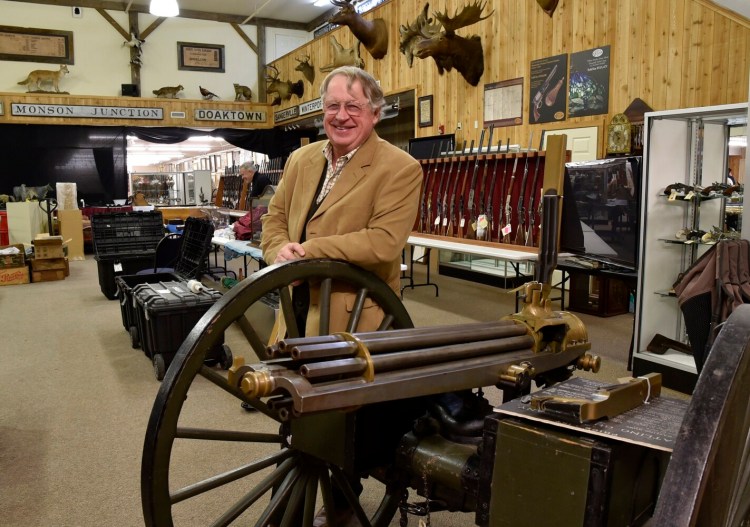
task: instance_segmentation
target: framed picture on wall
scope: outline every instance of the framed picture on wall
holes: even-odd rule
[[[224,45],[178,42],[178,69],[181,70],[225,73]]]
[[[433,95],[418,97],[418,121],[419,127],[425,127],[432,126],[433,122]]]
[[[73,32],[67,31],[8,26],[0,26],[0,60],[50,63],[74,65],[73,38]]]

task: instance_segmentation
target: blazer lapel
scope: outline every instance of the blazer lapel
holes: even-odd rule
[[[317,151],[309,158],[307,162],[302,168],[302,173],[297,176],[297,183],[300,187],[301,192],[297,205],[300,209],[304,209],[303,213],[295,214],[296,224],[292,226],[295,231],[290,231],[291,239],[300,239],[305,226],[305,221],[309,210],[315,197],[316,192],[320,179],[324,177],[323,170],[325,166],[325,157],[321,151]]]

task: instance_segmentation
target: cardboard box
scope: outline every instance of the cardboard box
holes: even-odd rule
[[[0,269],[0,286],[23,284],[29,283],[29,268],[25,266],[21,267],[9,268]]]
[[[14,245],[0,246],[0,250],[10,247],[15,247],[20,250],[18,254],[8,254],[0,255],[0,269],[14,268],[23,267],[25,264],[25,250],[23,244],[12,244]]]
[[[33,271],[32,274],[32,283],[51,281],[63,280],[65,277],[65,269],[59,269],[57,270]]]
[[[33,240],[34,248],[34,255],[35,259],[57,259],[64,258],[65,256],[62,236],[39,235]]]
[[[73,210],[57,210],[57,216],[60,222],[60,233],[66,242],[68,258],[72,260],[85,260],[84,247],[84,226],[82,213],[79,209]],[[90,229],[90,221],[87,220],[88,225]]]
[[[66,266],[66,258],[46,258],[42,259],[36,258],[31,260],[32,271],[64,270],[65,272]]]
[[[34,201],[27,202],[10,202],[6,204],[10,243],[14,244],[18,243],[31,244],[36,235],[40,233],[48,232],[47,221],[46,215],[39,206],[38,202]]]

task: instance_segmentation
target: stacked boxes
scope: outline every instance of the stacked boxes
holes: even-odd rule
[[[24,248],[23,244],[15,244],[11,246],[0,246],[0,250],[6,249],[14,246],[18,251],[13,253],[5,254],[0,254],[0,286],[22,284],[29,283],[29,270],[25,262]]]
[[[68,261],[66,261],[62,236],[58,236],[39,235],[33,240],[34,248],[34,258],[31,262],[32,270],[32,282],[39,282],[59,280],[63,280],[69,273]]]

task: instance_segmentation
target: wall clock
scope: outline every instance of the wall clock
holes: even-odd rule
[[[610,122],[608,129],[608,133],[607,154],[613,154],[630,153],[631,149],[631,127],[630,122],[624,114],[620,113],[615,115]]]

